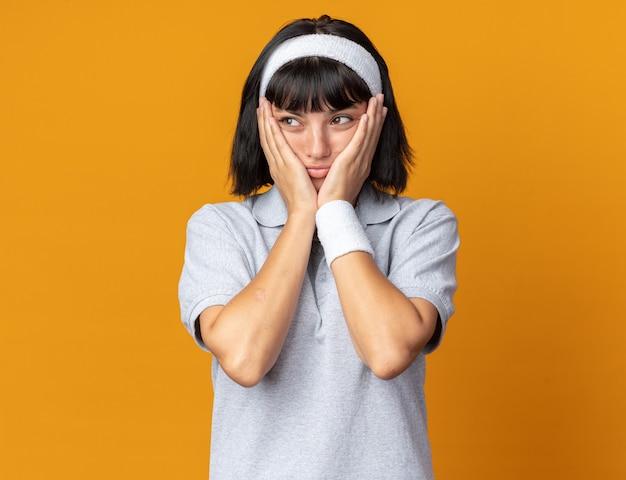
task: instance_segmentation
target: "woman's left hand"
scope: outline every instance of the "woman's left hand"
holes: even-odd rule
[[[387,112],[387,107],[383,107],[383,95],[379,94],[370,98],[366,112],[361,118],[355,134],[346,148],[335,160],[318,194],[318,208],[331,200],[345,200],[354,204],[362,187],[370,172],[372,160],[377,147],[380,134]]]

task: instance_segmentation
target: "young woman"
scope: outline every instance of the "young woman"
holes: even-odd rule
[[[359,479],[432,479],[424,394],[425,354],[435,349],[454,310],[452,298],[456,289],[455,262],[458,241],[456,216],[440,202],[399,197],[406,185],[410,154],[385,63],[369,39],[353,24],[325,17],[295,21],[279,31],[260,54],[245,84],[232,152],[231,171],[234,192],[245,200],[204,206],[189,220],[184,264],[179,290],[183,322],[201,348],[211,351],[214,398],[210,475],[212,479]],[[257,193],[265,185],[273,185],[266,193]]]

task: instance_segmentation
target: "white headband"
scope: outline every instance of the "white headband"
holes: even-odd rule
[[[265,96],[267,87],[272,77],[282,66],[291,61],[299,58],[316,56],[329,58],[344,64],[360,76],[368,86],[373,96],[382,92],[382,82],[379,68],[373,56],[364,48],[360,45],[343,37],[327,34],[312,34],[294,37],[280,44],[272,54],[265,65],[261,81],[259,97]]]

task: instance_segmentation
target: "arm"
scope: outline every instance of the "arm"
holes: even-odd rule
[[[419,298],[409,299],[379,270],[371,255],[362,251],[354,251],[329,260],[336,283],[342,308],[355,350],[361,359],[378,377],[386,379],[394,378],[408,368],[431,338],[437,327],[438,312],[432,303]],[[319,207],[335,200],[344,200],[354,205],[359,190],[367,177],[387,110],[383,105],[383,98],[380,94],[370,100],[367,113],[350,144],[337,159],[319,193],[318,200]],[[360,226],[355,216],[350,220],[334,219],[335,223],[324,228],[332,234],[324,235],[331,243],[336,241],[339,225],[356,224],[359,230]],[[318,222],[318,233],[322,240],[321,226]]]
[[[433,335],[437,324],[438,312],[430,302],[419,298],[409,299],[399,290],[381,273],[370,254],[363,252],[351,252],[336,259],[331,266],[336,283],[342,308],[355,350],[363,362],[379,377],[385,379],[394,378],[408,368]]]
[[[290,215],[287,222],[257,276],[225,306],[216,306],[206,309],[200,316],[200,327],[203,341],[219,362],[224,371],[235,381],[244,386],[252,386],[258,383],[274,364],[281,350],[295,311],[310,252],[311,240],[314,229],[314,222],[311,216],[301,215]]]
[[[305,168],[286,145],[267,102],[262,99],[258,112],[259,134],[272,177],[287,207],[288,218],[284,227],[261,269],[248,285],[226,305],[210,307],[200,315],[200,328],[203,341],[217,359],[225,372],[235,381],[244,386],[252,386],[258,383],[273,366],[281,350],[294,315],[307,266],[314,232],[317,195]]]

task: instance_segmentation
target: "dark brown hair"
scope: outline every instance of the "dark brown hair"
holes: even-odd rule
[[[324,15],[318,19],[303,19],[292,22],[281,29],[264,48],[252,68],[243,89],[238,121],[234,137],[231,156],[230,175],[233,185],[232,191],[235,195],[248,196],[255,193],[260,187],[273,184],[259,138],[256,110],[258,106],[260,82],[264,67],[271,54],[283,41],[302,35],[321,33],[341,36],[359,44],[372,54],[380,69],[385,105],[388,110],[373,160],[368,180],[380,190],[398,194],[405,189],[408,177],[408,170],[412,163],[411,154],[403,124],[397,108],[386,64],[372,43],[362,31],[350,23]],[[341,109],[358,102],[370,100],[371,94],[365,82],[353,71],[341,63],[323,57],[305,57],[290,62],[281,67],[271,79],[266,92],[266,98],[280,108],[299,111],[319,111],[327,107]]]

